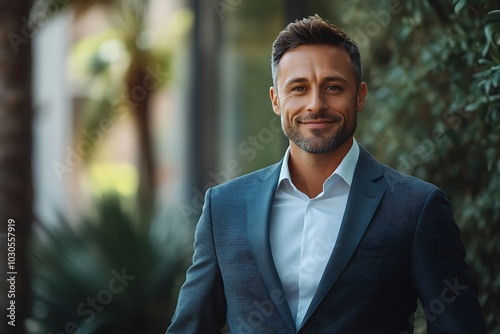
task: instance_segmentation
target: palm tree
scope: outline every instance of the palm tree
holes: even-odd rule
[[[152,219],[155,179],[149,121],[150,109],[150,96],[166,79],[165,66],[170,59],[163,54],[157,56],[149,49],[139,47],[137,40],[144,27],[144,17],[148,2],[134,0],[126,1],[99,0],[91,1],[65,1],[66,5],[55,6],[51,0],[38,0],[34,8],[45,8],[45,12],[54,15],[68,5],[76,17],[96,5],[105,6],[112,29],[100,35],[82,39],[75,47],[72,54],[78,58],[79,50],[90,51],[91,57],[85,78],[92,82],[105,83],[98,99],[86,101],[84,127],[88,130],[96,129],[102,119],[120,115],[114,109],[128,108],[128,113],[134,117],[138,135],[140,159],[140,182],[138,195],[140,215],[122,210],[119,197],[99,202],[94,208],[94,216],[69,219],[62,215],[54,224],[40,224],[32,243],[33,313],[30,319],[31,333],[58,332],[76,326],[83,333],[155,333],[164,330],[172,313],[178,286],[178,274],[184,274],[185,246],[192,242],[182,242],[181,232],[187,225],[180,227],[172,216]],[[104,302],[105,308],[97,307],[95,316],[85,303],[88,296],[95,296],[109,286],[110,274],[120,273],[123,269],[132,279],[123,291],[112,296],[114,302]],[[127,62],[124,71],[119,72],[121,80],[112,75],[112,61],[99,56],[99,47],[110,41],[118,43],[125,48]],[[161,229],[153,221],[161,221]],[[159,239],[163,233],[167,235],[167,239]],[[56,10],[46,11],[51,6]]]
[[[33,191],[31,161],[32,145],[31,64],[31,51],[29,30],[22,18],[28,18],[31,6],[31,0],[20,0],[14,1],[0,0],[0,221],[1,229],[0,280],[2,285],[0,303],[0,307],[4,313],[11,302],[15,301],[15,327],[9,325],[5,319],[10,319],[3,315],[0,324],[0,333],[24,333],[23,323],[30,309],[30,286],[27,259],[27,245],[31,234]],[[6,293],[13,290],[14,286],[7,285],[7,275],[8,263],[7,244],[14,247],[12,236],[15,236],[15,264],[8,270],[17,273],[9,276],[14,276],[15,280],[15,297]],[[7,226],[10,221],[12,226],[10,235]]]
[[[148,49],[141,49],[138,44],[138,37],[145,28],[145,14],[148,8],[149,1],[133,0],[71,0],[57,6],[53,6],[54,0],[38,0],[36,5],[42,8],[53,8],[54,10],[44,10],[49,16],[54,15],[67,8],[72,9],[77,16],[98,5],[104,6],[109,12],[109,18],[116,31],[119,31],[121,41],[130,60],[123,79],[125,91],[118,99],[115,95],[114,100],[109,100],[110,92],[103,92],[103,101],[99,101],[97,112],[91,114],[95,117],[86,123],[92,127],[99,123],[102,118],[114,113],[109,111],[116,106],[117,101],[122,106],[127,106],[134,119],[138,135],[139,159],[139,187],[137,196],[139,212],[142,221],[147,225],[154,205],[156,185],[155,174],[155,164],[150,129],[150,97],[156,88],[166,81],[164,73],[157,73],[153,74],[155,82],[148,81],[145,85],[145,79],[150,79],[158,64],[163,64],[169,59],[163,55],[162,59],[155,59],[153,53]],[[102,73],[108,64],[94,68],[96,77]],[[116,80],[110,84],[116,84]],[[115,92],[121,89],[114,89]]]
[[[174,311],[179,284],[185,271],[185,263],[190,250],[192,232],[180,217],[170,214],[159,216],[151,223],[151,230],[140,229],[137,215],[131,214],[117,194],[107,194],[96,200],[93,206],[93,213],[69,220],[61,214],[55,226],[40,225],[37,234],[32,243],[33,259],[32,263],[34,311],[30,321],[31,326],[30,333],[37,334],[70,332],[95,334],[160,333],[164,332]],[[118,279],[116,288],[109,283]],[[96,300],[94,305],[89,297]]]

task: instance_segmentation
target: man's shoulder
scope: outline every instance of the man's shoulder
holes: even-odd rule
[[[405,174],[390,167],[382,164],[382,168],[384,171],[384,175],[388,183],[394,183],[396,182],[409,191],[412,190],[420,190],[425,192],[429,192],[437,189],[437,186],[429,182],[416,177],[412,175]]]
[[[257,182],[261,182],[275,177],[277,182],[279,174],[281,163],[281,161],[246,174],[242,175],[231,180],[213,187],[212,191],[218,192],[222,192],[235,191],[239,189],[248,189],[249,186],[251,186]]]
[[[376,160],[368,151],[364,150],[364,161],[369,165],[376,166],[376,173],[383,177],[382,178],[392,190],[396,190],[404,192],[416,192],[429,193],[439,188],[436,185],[411,175],[405,174],[391,167]]]

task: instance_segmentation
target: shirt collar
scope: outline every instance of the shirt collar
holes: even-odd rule
[[[331,174],[325,182],[326,185],[331,180],[333,175],[337,175],[341,177],[349,186],[351,186],[353,178],[355,168],[359,157],[360,150],[356,140],[353,137],[353,143],[350,149],[334,172]],[[282,164],[278,184],[278,188],[283,180],[287,180],[293,185],[291,178],[289,169],[288,165],[290,153],[290,148],[289,146],[285,153]]]

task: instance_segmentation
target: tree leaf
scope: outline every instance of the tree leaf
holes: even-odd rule
[[[467,2],[466,0],[460,0],[456,2],[454,9],[455,13],[458,13],[466,6]]]

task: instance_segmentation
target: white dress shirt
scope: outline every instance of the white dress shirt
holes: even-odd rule
[[[359,155],[359,147],[354,139],[352,146],[338,167],[327,179],[323,185],[323,191],[315,197],[311,199],[295,187],[291,179],[288,164],[290,152],[288,148],[285,154],[273,203],[270,224],[270,244],[275,265],[283,286],[285,295],[298,330],[315,293],[333,249],[337,238],[344,213],[355,168]]]

